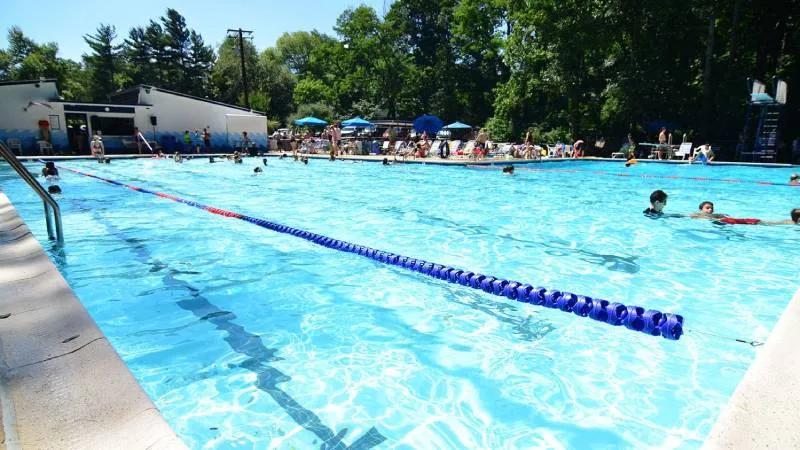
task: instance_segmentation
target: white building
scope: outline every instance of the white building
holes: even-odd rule
[[[193,146],[202,144],[200,135],[204,127],[210,131],[213,149],[226,151],[240,145],[243,131],[247,131],[249,139],[257,146],[264,148],[267,144],[267,124],[265,115],[242,108],[146,85],[136,86],[111,96],[111,104],[66,102],[60,99],[54,78],[36,81],[20,81],[0,82],[0,140],[21,145],[23,154],[38,154],[42,142],[49,142],[59,152],[89,154],[88,141],[93,134],[100,132],[107,152],[116,153],[136,151],[134,132],[137,128],[148,141],[155,141],[169,151],[189,151],[183,147],[184,131],[189,131]]]

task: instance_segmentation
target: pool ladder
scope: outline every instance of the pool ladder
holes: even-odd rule
[[[56,240],[59,244],[63,244],[63,234],[60,208],[57,202],[53,198],[31,174],[1,140],[0,142],[0,154],[26,183],[32,188],[43,201],[48,236],[50,240]],[[55,236],[53,232],[54,227],[55,223]]]

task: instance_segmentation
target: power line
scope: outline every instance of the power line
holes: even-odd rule
[[[238,33],[239,47],[240,51],[241,71],[245,102],[247,109],[252,109],[249,100],[249,94],[246,73],[245,55],[243,41],[243,34],[247,34],[249,39],[251,37],[252,31],[239,29],[228,29],[227,32],[229,37],[236,37]],[[235,34],[232,36],[231,33]]]

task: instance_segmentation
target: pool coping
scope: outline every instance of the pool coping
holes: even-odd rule
[[[797,425],[800,421],[800,355],[795,344],[800,341],[800,290],[799,288],[773,328],[765,345],[761,348],[723,410],[705,441],[703,448],[708,450],[717,449],[769,448],[800,448],[800,430]]]
[[[0,293],[0,389],[0,448],[59,448],[82,449],[94,448],[183,449],[187,448],[170,427],[87,312],[4,193],[0,190]]]

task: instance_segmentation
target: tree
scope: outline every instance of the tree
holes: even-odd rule
[[[117,45],[113,42],[116,38],[116,31],[115,26],[100,24],[95,35],[84,35],[84,40],[94,53],[89,55],[84,54],[83,59],[90,76],[90,83],[93,101],[107,101],[108,95],[116,91],[118,87],[115,83],[115,75],[121,66],[120,55],[121,45]]]
[[[206,96],[211,88],[210,86],[211,72],[215,57],[213,49],[209,46],[206,46],[202,38],[199,34],[192,30],[190,33],[188,55],[185,65],[184,82],[186,93],[201,97]]]
[[[218,50],[218,57],[211,73],[211,82],[217,99],[224,102],[244,106],[243,97],[244,92],[243,88],[241,72],[241,65],[239,57],[239,44],[237,40],[231,37],[227,37],[220,46]],[[245,40],[243,44],[245,61],[247,67],[252,69],[257,67],[258,59],[255,47],[250,41]],[[250,85],[255,85],[255,83],[250,83]]]
[[[163,46],[162,50],[164,65],[164,72],[166,87],[182,92],[188,92],[191,86],[185,75],[185,68],[192,58],[190,52],[192,31],[187,28],[185,18],[172,8],[168,8],[166,17],[160,17],[163,28]],[[202,38],[199,43],[202,45]]]

